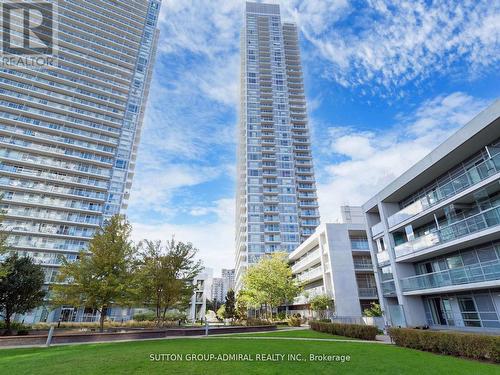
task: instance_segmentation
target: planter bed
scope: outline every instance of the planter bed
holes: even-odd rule
[[[197,328],[179,328],[130,330],[128,329],[124,332],[106,332],[102,333],[92,332],[80,332],[76,331],[70,332],[64,332],[63,330],[55,331],[51,344],[81,343],[88,342],[102,342],[126,340],[138,340],[163,338],[175,336],[200,336],[205,334],[205,327]],[[0,347],[15,346],[28,346],[45,345],[48,333],[46,330],[44,334],[32,334],[24,336],[12,336],[0,337]],[[212,327],[208,330],[210,335],[216,334],[257,332],[268,331],[273,331],[278,328],[274,325],[267,326],[240,326]]]

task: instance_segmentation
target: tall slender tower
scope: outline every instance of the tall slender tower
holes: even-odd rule
[[[236,205],[236,290],[241,288],[242,275],[247,266],[258,261],[263,255],[278,251],[292,251],[311,234],[319,223],[319,215],[308,127],[297,27],[293,24],[281,22],[279,5],[246,2],[245,23],[241,37],[241,108],[239,132],[238,181]]]
[[[158,34],[157,23],[161,0],[68,0],[55,2],[51,0],[34,2],[0,2],[2,13],[10,12],[8,19],[22,25],[22,17],[39,10],[44,18],[43,26],[35,30],[40,39],[47,41],[51,35],[55,36],[52,44],[58,44],[56,63],[50,66],[0,66],[0,208],[6,213],[1,230],[9,232],[8,243],[10,248],[44,265],[47,283],[54,281],[63,257],[71,261],[77,259],[78,251],[86,249],[88,242],[104,219],[125,210],[133,176],[137,151],[152,71]],[[50,313],[45,307],[26,317],[26,322],[63,319],[76,320],[75,309]],[[32,49],[20,50],[19,32],[11,47],[6,50],[4,41],[0,56],[31,56]],[[4,25],[3,32],[8,32],[8,25]]]

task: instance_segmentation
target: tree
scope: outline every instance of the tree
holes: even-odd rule
[[[373,302],[372,301],[370,307],[365,309],[363,313],[364,316],[371,317],[381,317],[383,314],[380,304]]]
[[[140,246],[140,258],[135,277],[136,293],[136,299],[138,303],[154,308],[156,314],[157,326],[164,322],[168,309],[186,309],[194,291],[193,279],[202,271],[202,262],[194,260],[198,251],[191,243],[177,242],[173,239],[164,244],[160,241],[151,241],[145,240]]]
[[[8,249],[7,243],[8,233],[7,234],[2,226],[2,223],[4,218],[4,214],[5,214],[4,210],[0,209],[0,256],[6,253],[7,253]],[[0,280],[2,279],[1,278],[6,276],[8,271],[6,267],[8,266],[6,264],[4,267],[3,263],[0,263]],[[0,202],[2,201],[3,195],[0,195]]]
[[[43,289],[45,275],[41,266],[34,263],[31,258],[25,257],[20,257],[16,254],[10,254],[2,263],[2,269],[6,270],[6,274],[0,278],[0,312],[5,321],[7,333],[11,334],[11,318],[14,313],[23,314],[41,305],[43,302],[46,293]]]
[[[115,215],[102,227],[96,233],[89,243],[88,251],[79,253],[79,260],[71,263],[64,259],[58,278],[58,283],[53,286],[54,295],[53,304],[57,305],[68,304],[93,308],[100,312],[100,332],[104,330],[104,322],[109,309],[114,305],[121,306],[130,306],[132,301],[130,288],[133,270],[135,248],[130,240],[131,226],[123,215]]]
[[[248,314],[249,307],[258,307],[258,304],[252,305],[255,300],[250,291],[244,290],[240,290],[236,297],[236,303],[235,310],[237,319],[246,319]]]
[[[266,306],[266,317],[268,307],[272,313],[273,308],[284,304],[288,305],[294,298],[298,296],[302,289],[296,280],[292,278],[292,272],[288,262],[288,257],[287,253],[281,252],[277,252],[262,258],[258,263],[249,267],[243,277],[244,286],[249,294],[250,302],[252,305],[258,304]]]
[[[327,310],[331,308],[331,298],[326,295],[317,295],[309,300],[309,303],[312,310],[317,312],[318,314],[319,319],[324,319],[325,317],[325,313]]]
[[[236,316],[236,308],[235,304],[236,304],[234,291],[232,289],[227,292],[227,294],[225,298],[225,317],[230,319],[233,320]]]
[[[223,303],[223,305],[221,305],[219,309],[216,311],[216,315],[219,320],[222,320],[226,318],[226,307]]]
[[[211,310],[215,312],[219,309],[221,305],[222,305],[220,301],[216,300],[217,299],[211,300],[207,299],[206,302],[206,308],[207,310]]]

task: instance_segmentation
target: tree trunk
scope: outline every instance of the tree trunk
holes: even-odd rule
[[[104,330],[104,323],[107,309],[103,306],[104,307],[101,307],[100,319],[99,320],[100,332],[102,333]]]
[[[12,334],[11,327],[11,314],[9,310],[6,310],[5,318],[6,334],[6,335],[10,335]]]
[[[158,291],[156,294],[156,312],[157,326],[160,327],[161,323],[161,297]]]

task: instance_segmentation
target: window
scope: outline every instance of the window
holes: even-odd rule
[[[460,309],[465,326],[477,327],[481,327],[481,324],[474,301],[471,297],[459,297],[458,300]]]

